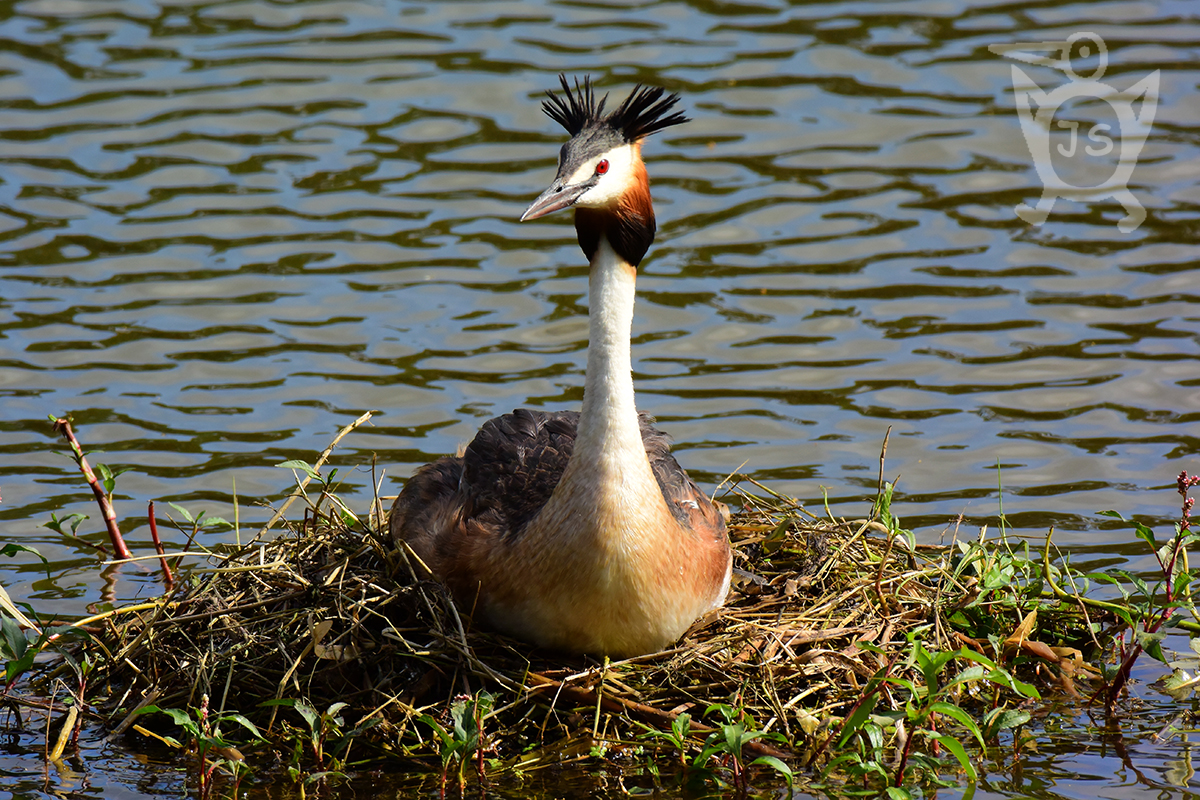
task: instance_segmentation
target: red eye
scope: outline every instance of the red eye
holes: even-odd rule
[[[609,163],[607,159],[602,159],[597,163],[596,168],[596,174],[601,175],[606,174],[609,168]]]

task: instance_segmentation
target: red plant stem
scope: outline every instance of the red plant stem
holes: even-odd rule
[[[116,521],[115,511],[104,490],[88,463],[80,445],[67,419],[59,418],[54,421],[54,430],[63,435],[72,448],[76,462],[83,473],[93,492],[100,507],[117,559],[131,559],[132,555],[125,543]]]
[[[903,781],[909,759],[916,736],[916,730],[909,732],[908,738],[905,742],[900,761],[898,765],[894,786],[898,788],[903,787]]]
[[[1122,654],[1121,664],[1110,687],[1106,701],[1106,710],[1111,711],[1130,676],[1134,665],[1144,649],[1141,644],[1135,644],[1131,640],[1132,650]],[[1143,630],[1149,634],[1157,633],[1170,616],[1171,607],[1165,607],[1160,610],[1158,619],[1152,622],[1148,621],[1143,623]]]
[[[158,534],[153,501],[149,501],[148,506],[148,518],[151,537],[156,550],[160,558],[160,562],[164,577],[164,581],[168,589],[174,584],[174,580],[172,572],[165,557],[165,551]]]
[[[1184,469],[1177,478],[1177,489],[1183,500],[1177,535],[1176,535],[1169,565],[1164,569],[1167,596],[1169,601],[1174,601],[1174,576],[1175,566],[1184,549],[1183,537],[1190,531],[1190,514],[1195,501],[1188,496],[1190,487],[1200,484],[1200,476],[1191,476]]]
[[[1192,486],[1200,485],[1200,476],[1191,476],[1184,470],[1177,476],[1177,490],[1183,499],[1182,510],[1171,552],[1165,563],[1156,551],[1155,555],[1163,574],[1165,600],[1158,612],[1157,620],[1142,619],[1142,627],[1145,632],[1151,634],[1157,633],[1170,617],[1172,608],[1176,607],[1174,574],[1177,563],[1184,550],[1184,536],[1190,529],[1190,513],[1195,501],[1187,495]],[[1131,635],[1131,649],[1126,653],[1122,634],[1121,645],[1121,663],[1111,683],[1107,688],[1106,709],[1110,714],[1124,687],[1130,678],[1133,666],[1144,650],[1142,645],[1136,643],[1136,637]],[[1101,687],[1089,700],[1089,704],[1095,701],[1105,687]]]
[[[1141,645],[1135,645],[1122,661],[1121,665],[1118,670],[1110,687],[1106,703],[1106,709],[1110,714],[1131,673],[1133,666],[1142,651]]]

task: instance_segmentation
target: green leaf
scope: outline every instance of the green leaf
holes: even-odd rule
[[[1133,610],[1125,607],[1118,606],[1111,608],[1112,613],[1120,619],[1124,623],[1127,628],[1136,628],[1136,621],[1134,615]],[[1126,594],[1125,599],[1128,600],[1128,595]]]
[[[276,465],[275,467],[296,470],[300,470],[307,474],[310,478],[319,479],[321,476],[313,467],[303,460],[289,460]]]
[[[187,727],[193,724],[193,719],[186,711],[172,708],[164,708],[159,710],[168,716],[178,725],[182,727]]]
[[[192,514],[185,508],[173,502],[169,502],[168,504],[182,515],[187,522],[194,524],[195,520]]]
[[[86,514],[76,513],[67,516],[60,520],[54,512],[51,512],[51,522],[45,523],[41,526],[67,536],[76,536],[78,528],[84,520],[89,518]],[[70,534],[63,527],[64,525],[70,525]]]
[[[100,473],[106,494],[112,495],[115,486],[115,476],[106,464],[96,463],[96,470]]]
[[[18,659],[25,655],[29,644],[27,638],[16,621],[1,613],[0,614],[0,628],[3,634],[6,654],[14,659]]]
[[[1135,522],[1134,524],[1136,536],[1149,544],[1152,548],[1157,549],[1158,545],[1153,530],[1141,523]]]
[[[895,486],[890,482],[885,482],[883,490],[877,497],[876,503],[879,514],[880,520],[886,527],[892,528],[892,520],[890,510],[891,502]]]
[[[1130,593],[1121,579],[1112,575],[1105,573],[1089,573],[1082,578],[1110,583],[1120,592],[1125,600],[1129,599]]]
[[[861,757],[856,753],[843,753],[830,760],[823,770],[823,775],[828,775],[834,772],[838,766],[844,764],[860,763]]]
[[[930,704],[930,711],[942,714],[956,720],[974,736],[982,748],[986,749],[985,741],[974,719],[964,710],[952,704],[938,701]]]
[[[1002,568],[994,568],[985,572],[982,582],[984,589],[990,590],[1010,586],[1013,581],[1014,570],[1009,566]]]
[[[1110,517],[1118,519],[1124,521],[1125,519],[1120,513],[1114,510],[1108,510],[1104,511],[1100,511],[1096,512],[1098,515]]]
[[[39,553],[36,549],[26,546],[14,543],[6,543],[0,550],[0,554],[9,557],[13,557],[19,552],[27,552],[32,554],[39,558],[48,568],[49,564],[46,558]],[[43,527],[49,527],[48,525]]]
[[[890,800],[912,800],[912,795],[908,790],[901,787],[888,786],[885,791]]]
[[[6,649],[10,649],[15,658],[8,660],[5,664],[5,682],[9,684],[13,683],[17,677],[31,668],[36,657],[40,652],[40,647],[49,636],[45,632],[38,642],[38,646],[30,647],[28,639],[15,622],[0,614],[0,619],[4,624],[4,635],[6,642]]]
[[[861,730],[867,745],[871,750],[872,754],[879,754],[882,750],[884,742],[884,734],[883,727],[874,722],[870,722],[862,726]]]
[[[296,711],[301,715],[310,729],[314,730],[318,727],[320,716],[314,707],[308,703],[302,700],[296,700],[293,706]]]
[[[995,668],[995,662],[981,653],[964,648],[961,648],[955,655],[959,658],[971,661],[989,668]]]
[[[930,733],[929,736],[938,742],[948,750],[956,758],[966,774],[969,781],[976,782],[978,778],[977,772],[970,759],[963,745],[955,738],[948,736],[934,733]]]
[[[32,666],[35,654],[34,652],[30,651],[20,658],[15,660],[5,662],[5,680],[6,684],[11,684],[22,674]]]
[[[926,684],[930,694],[937,694],[940,684],[939,677],[945,665],[969,651],[964,650],[957,651],[940,652],[930,658],[925,669]]]
[[[958,673],[947,686],[948,688],[961,683],[965,683],[977,681],[983,679],[987,673],[987,669],[981,665],[975,665],[965,669]]]
[[[439,721],[427,714],[422,714],[417,720],[429,726],[438,737],[441,742],[440,754],[444,764],[448,763],[454,752],[458,747],[452,735]]]
[[[1113,568],[1105,571],[1112,575],[1117,576],[1133,584],[1144,597],[1149,598],[1153,595],[1145,581],[1139,577],[1124,569]]]
[[[1030,684],[1018,680],[1005,670],[999,667],[988,673],[987,679],[1006,687],[1018,694],[1024,697],[1035,699],[1040,699],[1040,694],[1036,688]]]
[[[1165,628],[1176,628],[1184,620],[1189,618],[1188,616],[1178,613],[1172,613],[1169,617],[1164,620],[1160,629]],[[1180,604],[1171,604],[1171,607],[1176,607],[1184,604],[1178,603]]]
[[[97,463],[96,468],[101,474],[103,478],[102,482],[104,486],[106,494],[112,495],[115,488],[115,479],[124,473],[128,472],[133,468],[129,467],[120,468],[113,472],[107,465]]]
[[[1159,684],[1160,690],[1178,702],[1187,701],[1192,695],[1196,688],[1197,679],[1184,670],[1176,667],[1170,676],[1163,678]]]
[[[736,758],[740,758],[744,741],[743,737],[746,733],[744,726],[740,724],[731,724],[723,726],[723,730],[726,747],[726,751]]]
[[[676,743],[682,748],[685,741],[691,729],[691,716],[686,712],[682,712],[672,721],[672,730]]]
[[[168,715],[176,725],[182,728],[194,738],[198,738],[200,733],[198,724],[191,716],[188,712],[179,709],[171,708],[163,708],[153,704],[145,707],[137,712],[139,716],[144,714],[153,713],[160,713]]]
[[[793,780],[793,774],[789,766],[779,759],[772,756],[761,756],[752,761],[749,766],[763,765],[770,767],[785,776],[790,787]]]
[[[1162,650],[1161,643],[1165,638],[1167,634],[1161,632],[1153,633],[1149,633],[1134,629],[1133,634],[1136,640],[1150,656],[1164,663],[1168,663],[1168,660]]]
[[[997,709],[989,715],[987,726],[989,735],[995,735],[1001,731],[1022,726],[1031,719],[1031,714],[1026,711],[1014,709]]]
[[[241,714],[236,712],[231,712],[224,715],[224,718],[232,720],[248,730],[256,739],[263,741],[264,737],[260,733],[255,725],[251,721]]]
[[[350,737],[366,732],[383,723],[383,719],[379,717],[372,717],[358,724],[347,737],[345,741],[348,745]]]
[[[861,703],[855,711],[846,720],[843,727],[843,731],[838,743],[839,748],[843,748],[853,735],[870,717],[879,699],[878,693],[873,693],[870,698]]]
[[[703,715],[707,717],[715,710],[719,713],[726,723],[731,723],[735,721],[737,716],[730,705],[723,703],[714,703],[707,707]]]

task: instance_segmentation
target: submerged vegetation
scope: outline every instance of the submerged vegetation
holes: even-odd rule
[[[1134,535],[1153,551],[1160,572],[1152,581],[1122,569],[1083,575],[1051,543],[1034,549],[1010,532],[1001,513],[998,535],[955,527],[943,546],[920,545],[895,514],[881,459],[878,497],[868,516],[852,521],[819,515],[749,479],[735,480],[722,498],[740,508],[729,524],[738,572],[728,606],[703,618],[670,651],[613,662],[543,652],[474,626],[438,585],[418,580],[407,555],[387,541],[383,497],[356,511],[339,496],[337,470],[325,468],[335,444],[370,415],[345,429],[314,464],[290,461],[298,487],[255,537],[243,543],[240,525],[177,507],[191,547],[200,529],[229,529],[233,540],[198,567],[180,568],[158,544],[163,596],[64,624],[48,623],[0,590],[0,653],[10,722],[45,727],[47,761],[60,759],[86,717],[102,720],[117,733],[177,749],[198,797],[235,796],[240,782],[282,772],[302,788],[319,788],[354,772],[379,768],[447,795],[488,787],[502,794],[541,768],[582,761],[613,775],[629,795],[682,786],[747,795],[786,786],[897,797],[969,781],[1021,758],[1029,723],[1056,701],[1118,709],[1135,663],[1143,654],[1166,662],[1161,642],[1168,631],[1198,631],[1188,550],[1199,535],[1191,530],[1189,491],[1200,479],[1181,473],[1182,513],[1169,540],[1132,521]],[[124,548],[111,506],[115,473],[105,468],[97,479],[65,421],[56,421],[100,504],[114,551]],[[1168,687],[1181,700],[1189,695],[1195,679],[1178,669]],[[46,526],[76,540],[82,519],[74,515]],[[0,542],[0,554],[14,559],[38,554],[16,542]],[[1108,600],[1094,597],[1093,587],[1111,587]],[[286,513],[296,499],[304,511]]]

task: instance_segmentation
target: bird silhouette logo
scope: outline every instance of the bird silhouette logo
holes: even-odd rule
[[[1062,41],[989,45],[990,52],[1029,64],[1052,67],[1066,74],[1070,81],[1046,92],[1021,67],[1011,65],[1017,111],[1023,134],[1044,191],[1034,207],[1023,202],[1014,207],[1018,217],[1037,227],[1046,221],[1057,199],[1100,200],[1112,197],[1126,212],[1116,227],[1125,234],[1138,229],[1147,213],[1129,187],[1131,176],[1156,114],[1161,71],[1157,70],[1123,91],[1101,81],[1108,67],[1108,49],[1100,36],[1091,32],[1079,32]],[[1090,72],[1081,65],[1094,59]],[[1077,58],[1082,68],[1077,71],[1072,58]]]

